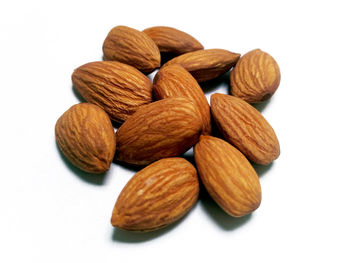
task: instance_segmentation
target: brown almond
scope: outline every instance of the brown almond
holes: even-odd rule
[[[98,106],[88,103],[81,103],[73,106],[64,113],[58,120],[55,127],[55,134],[57,143],[64,156],[74,165],[84,171],[90,173],[102,173],[108,171],[115,152],[116,142],[114,130],[108,115]]]
[[[180,65],[175,64],[163,67],[158,71],[153,81],[153,92],[154,98],[158,100],[167,98],[172,97],[182,97],[190,99],[197,106],[202,118],[203,126],[203,134],[211,134],[211,123],[210,108],[207,100],[201,88],[197,82],[188,71],[187,71]]]
[[[254,169],[246,158],[236,149],[228,143],[218,138],[202,135],[199,142],[194,148],[194,156],[199,175],[203,184],[210,195],[223,210],[233,217],[241,217],[254,211],[259,207],[261,200],[261,189],[258,177]]]
[[[180,98],[169,98],[151,103],[142,107],[126,120],[122,126],[117,131],[116,159],[122,162],[138,165],[146,165],[162,158],[179,156],[185,152],[197,142],[203,126],[200,115],[196,106],[192,102],[187,99],[178,97]]]
[[[115,61],[100,61],[98,62],[91,62],[79,67],[73,72],[72,77],[74,88],[81,94],[84,99],[101,107],[108,113],[112,120],[119,123],[123,122],[137,110],[142,105],[149,104],[152,100],[152,82],[143,74],[134,67]]]
[[[278,158],[280,151],[279,141],[273,129],[260,112],[258,111],[248,103],[239,98],[230,95],[220,94],[213,94],[211,97],[211,111],[214,120],[225,139],[240,150],[248,159],[256,163],[266,165]]]
[[[191,163],[182,158],[165,158],[150,165],[135,174],[126,185],[120,194],[113,210],[111,221],[112,225],[122,229],[136,231],[152,231],[166,226],[178,220],[186,214],[192,207],[198,199],[199,189],[199,185],[196,170]]]
[[[239,60],[240,54],[235,53],[222,49],[208,49],[206,50],[201,50],[190,52],[174,58],[166,63],[164,66],[169,65],[175,64],[179,64],[192,74],[193,77],[199,82],[201,82],[213,79],[223,74],[233,67],[237,62]]]
[[[158,47],[160,52],[169,53],[176,55],[180,55],[185,53],[203,49],[202,44],[192,36],[184,32],[177,29],[171,27],[161,26],[157,26],[151,27],[142,31],[145,33],[155,42]]]
[[[160,54],[159,50],[157,46],[151,38],[146,34],[135,29],[129,27],[123,26],[117,26],[110,30],[103,44],[104,59],[109,60],[114,60],[133,66],[141,71],[146,74],[150,73],[160,66]]]
[[[234,69],[231,73],[230,77],[231,93],[235,96],[240,98],[250,103],[255,103],[269,99],[276,91],[280,83],[280,71],[277,63],[271,55],[259,49],[255,49],[245,54],[238,62]]]

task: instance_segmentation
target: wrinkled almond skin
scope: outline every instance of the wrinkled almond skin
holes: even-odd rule
[[[257,103],[269,99],[276,91],[280,83],[280,70],[278,65],[274,58],[267,53],[259,49],[255,49],[242,56],[231,73],[230,77],[231,93],[235,96],[240,98],[250,103]]]
[[[153,94],[154,98],[158,100],[167,98],[172,97],[182,97],[190,99],[197,106],[202,118],[203,126],[203,134],[211,134],[211,123],[210,108],[207,100],[201,88],[197,82],[188,71],[181,66],[176,64],[163,67],[158,71],[153,81]]]
[[[171,27],[161,26],[156,26],[154,27],[148,28],[142,31],[145,33],[155,42],[161,52],[174,54],[175,55],[179,55],[190,52],[198,50],[202,50],[204,48],[200,42],[190,35],[184,32],[177,29]]]
[[[226,140],[236,147],[250,160],[256,163],[266,165],[277,159],[280,153],[280,148],[278,139],[273,129],[260,112],[253,107],[248,103],[239,98],[230,95],[220,94],[216,93],[211,96],[211,112],[217,126]]]
[[[169,98],[151,103],[142,107],[131,116],[117,131],[116,160],[137,165],[146,165],[162,158],[179,156],[185,152],[197,142],[203,126],[201,118],[197,108],[192,102],[187,99],[178,97],[179,98]]]
[[[192,75],[198,82],[202,82],[213,79],[225,73],[236,64],[239,59],[240,54],[230,52],[226,50],[220,49],[208,49],[206,50],[201,50],[190,52],[174,58],[166,63],[164,66],[169,65],[175,64],[179,64],[192,74]]]
[[[116,227],[126,230],[137,231],[152,231],[166,226],[176,221],[181,218],[191,209],[198,199],[199,189],[199,184],[196,170],[191,163],[182,158],[165,158],[150,165],[135,174],[123,189],[118,198],[112,213],[111,224]]]
[[[55,127],[55,134],[57,143],[60,149],[67,159],[74,165],[84,171],[90,173],[103,173],[109,170],[115,151],[116,140],[114,130],[108,115],[99,107],[93,104],[87,103],[81,103],[73,106],[64,113],[58,120]]]
[[[75,70],[72,75],[72,79],[74,87],[82,96],[88,102],[96,104],[105,110],[109,115],[112,120],[118,123],[122,123],[130,116],[141,106],[150,103],[152,100],[152,82],[143,74],[134,67],[115,61],[99,61],[85,64],[76,69]]]
[[[223,210],[233,217],[240,217],[249,214],[258,208],[261,202],[261,189],[259,179],[254,169],[244,155],[228,143],[218,138],[202,135],[199,142],[194,148],[194,155],[198,173],[204,186],[210,195]]]
[[[114,60],[133,66],[141,71],[146,74],[150,73],[160,66],[160,61],[161,61],[159,49],[152,39],[146,34],[135,29],[129,27],[123,26],[117,26],[110,30],[103,44],[103,51],[105,60]]]

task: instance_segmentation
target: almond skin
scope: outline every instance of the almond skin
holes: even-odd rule
[[[278,139],[273,129],[260,112],[253,107],[248,103],[239,98],[230,95],[220,94],[213,94],[211,97],[211,112],[217,126],[226,140],[236,147],[250,160],[256,163],[266,165],[277,159],[280,153],[280,148]]]
[[[199,142],[194,148],[194,156],[199,175],[203,184],[210,195],[223,210],[233,217],[240,217],[249,214],[258,208],[261,202],[261,189],[259,179],[254,169],[244,155],[228,143],[218,138],[202,135]]]
[[[103,44],[103,51],[105,60],[114,60],[133,66],[141,71],[146,74],[150,73],[160,66],[161,59],[159,50],[157,46],[151,38],[146,34],[135,29],[129,27],[123,26],[117,26],[110,30]]]
[[[201,88],[197,82],[188,71],[181,66],[176,64],[163,67],[158,71],[153,81],[153,94],[154,98],[158,100],[167,98],[172,97],[182,97],[190,99],[193,103],[197,106],[202,118],[203,126],[203,134],[211,134],[211,123],[210,108],[207,100]]]
[[[192,102],[187,99],[178,97],[180,98],[170,98],[154,102],[144,106],[137,111],[118,129],[116,134],[117,140],[116,160],[137,165],[146,165],[162,158],[179,156],[185,152],[197,142],[203,126],[200,115],[197,108]]]
[[[179,64],[192,74],[192,75],[198,82],[202,82],[213,79],[225,73],[236,64],[239,59],[240,54],[230,52],[226,50],[220,49],[208,49],[206,50],[201,50],[190,52],[174,58],[166,63],[164,66],[169,65],[175,64]]]
[[[145,33],[155,42],[161,52],[174,54],[179,55],[190,52],[198,50],[202,50],[204,48],[200,42],[190,35],[184,32],[177,29],[171,27],[161,26],[157,26],[148,28],[143,31]]]
[[[196,170],[191,163],[182,158],[165,158],[150,165],[135,174],[123,189],[118,198],[112,213],[111,224],[116,227],[126,230],[137,231],[152,231],[166,226],[176,221],[181,218],[191,209],[198,199],[199,189],[199,184]]]
[[[108,115],[98,106],[88,103],[81,103],[73,106],[64,113],[58,120],[55,127],[55,134],[57,143],[60,149],[67,159],[74,165],[84,171],[90,173],[103,173],[109,170],[115,151],[116,140],[114,130]]]
[[[234,69],[231,73],[230,77],[231,93],[235,96],[240,98],[250,103],[255,103],[269,99],[276,91],[280,83],[280,71],[277,63],[271,55],[259,49],[255,49],[242,56]]]
[[[96,104],[105,110],[113,121],[120,123],[124,122],[131,115],[142,105],[149,104],[152,100],[152,82],[143,74],[134,67],[115,61],[100,61],[98,62],[91,62],[77,68],[72,75],[72,79],[74,87],[82,96],[87,101]]]

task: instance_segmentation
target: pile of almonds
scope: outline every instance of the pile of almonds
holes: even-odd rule
[[[149,231],[164,227],[183,217],[197,201],[199,193],[199,178],[210,195],[225,212],[234,217],[240,217],[250,213],[259,207],[261,200],[261,189],[258,177],[250,162],[267,165],[280,155],[279,143],[273,129],[262,115],[250,103],[256,103],[270,98],[279,86],[280,74],[278,65],[270,55],[258,49],[249,52],[242,56],[223,49],[206,49],[194,38],[188,34],[173,28],[159,26],[146,29],[142,32],[125,26],[117,26],[110,31],[103,44],[104,61],[92,62],[81,66],[72,73],[72,80],[75,88],[87,102],[74,105],[59,118],[55,127],[56,140],[61,151],[72,164],[88,173],[105,173],[113,161],[146,167],[135,174],[120,193],[113,210],[111,222],[113,226],[126,230]],[[199,83],[213,79],[232,69],[230,77],[231,95],[212,94],[209,105]],[[195,166],[180,156],[194,146]],[[224,139],[211,136],[214,122]],[[146,75],[160,67],[152,82]],[[173,57],[161,67],[161,56]],[[113,125],[119,127],[115,133]]]

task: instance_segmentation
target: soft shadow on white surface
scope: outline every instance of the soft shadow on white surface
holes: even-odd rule
[[[184,217],[170,225],[161,229],[149,232],[138,232],[128,231],[116,228],[113,229],[112,238],[112,240],[116,242],[129,243],[138,243],[150,241],[157,238],[162,236],[168,233],[174,229],[179,225],[180,225],[182,221],[186,219],[189,215],[195,208],[197,206],[198,202],[194,206]]]
[[[273,99],[271,98],[269,99],[258,103],[252,104],[251,105],[260,112],[264,112],[263,111],[270,102]]]
[[[86,102],[86,101],[74,87],[74,85],[72,85],[71,88],[74,95],[78,100],[80,102]]]
[[[242,226],[248,222],[251,218],[252,214],[247,215],[239,218],[236,218],[232,217],[222,210],[216,203],[209,195],[207,191],[205,189],[203,185],[201,185],[200,200],[199,199],[200,204],[204,209],[205,211],[214,222],[223,230],[228,231],[232,231]]]
[[[262,165],[254,163],[251,163],[257,173],[260,178],[262,177],[273,167],[274,163],[273,161],[272,163],[271,163],[267,165]]]
[[[215,93],[216,90],[222,87],[223,87],[227,90],[226,93],[228,93],[230,88],[230,72],[232,71],[229,71],[214,79],[199,83],[202,89],[205,94],[211,94]]]
[[[73,174],[79,178],[84,182],[96,185],[104,185],[106,177],[108,173],[109,172],[107,172],[100,174],[93,174],[85,172],[74,166],[63,154],[59,148],[57,142],[55,141],[56,146],[56,150],[58,151],[62,161],[64,162],[66,166],[71,172]]]

